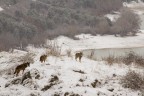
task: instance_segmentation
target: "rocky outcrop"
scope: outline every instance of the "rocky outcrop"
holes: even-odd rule
[[[23,76],[14,78],[15,79],[12,79],[5,84],[5,87],[8,87],[13,85],[20,84],[24,86],[29,88],[36,89],[38,88],[38,85],[37,85],[35,81],[34,83],[34,79],[39,79],[40,77],[40,72],[36,69],[31,69],[30,71],[26,72]]]

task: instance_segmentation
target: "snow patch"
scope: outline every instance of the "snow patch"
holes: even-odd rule
[[[108,14],[104,16],[106,16],[106,17],[110,19],[110,20],[114,22],[115,21],[119,18],[119,14]]]
[[[1,6],[0,9],[0,11],[3,11],[4,10]]]

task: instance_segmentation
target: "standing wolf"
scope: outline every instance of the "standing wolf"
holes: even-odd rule
[[[41,58],[40,59],[41,63],[45,62],[47,58],[47,55],[43,55],[39,57]]]
[[[26,68],[31,65],[30,64],[28,61],[27,63],[23,63],[23,64],[17,66],[15,70],[14,75],[15,73],[17,77],[19,73],[22,69],[24,73],[25,68]]]
[[[81,52],[77,52],[75,55],[75,59],[77,62],[77,58],[79,58],[79,62],[81,62],[81,57],[82,59],[83,53]]]

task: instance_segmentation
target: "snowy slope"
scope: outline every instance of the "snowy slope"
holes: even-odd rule
[[[71,57],[63,56],[59,57],[49,56],[44,64],[39,61],[40,56],[45,53],[46,48],[38,48],[28,47],[28,51],[34,53],[35,55],[34,59],[34,63],[29,66],[24,72],[25,73],[29,71],[29,70],[36,69],[40,72],[40,78],[38,79],[33,79],[33,80],[37,85],[37,89],[29,87],[24,86],[20,84],[12,85],[8,87],[5,87],[8,81],[14,79],[18,78],[22,76],[21,72],[18,77],[14,76],[13,72],[15,68],[19,63],[17,59],[16,58],[24,55],[28,52],[25,51],[15,50],[12,52],[1,52],[0,55],[0,96],[70,96],[65,94],[76,94],[71,96],[142,96],[142,94],[138,91],[123,88],[120,82],[121,77],[125,75],[129,70],[134,70],[139,73],[144,73],[144,70],[131,65],[130,66],[115,64],[113,66],[109,66],[106,62],[102,61],[97,61],[91,60],[87,58],[82,58],[82,62],[81,63],[77,61],[74,59],[74,55]],[[67,49],[71,49],[73,54],[77,51],[85,49],[95,49],[106,48],[135,47],[139,47],[144,45],[144,31],[142,30],[143,31],[136,36],[132,37],[115,37],[110,35],[106,36],[92,36],[88,34],[82,34],[77,36],[75,36],[81,40],[75,40],[65,37],[61,36],[51,41],[55,42],[55,40],[62,49],[62,53],[67,54],[65,53]],[[53,81],[56,83],[47,90],[45,91],[41,90],[47,85],[51,84],[50,80],[53,76],[57,77],[57,81]],[[92,85],[97,81],[96,86]],[[12,74],[7,74],[7,73],[11,73]]]
[[[87,59],[88,58],[82,58],[82,63],[75,61],[73,57],[61,56],[63,57],[57,57],[49,56],[45,63],[43,63],[39,62],[40,53],[41,54],[43,54],[42,49],[34,48],[33,47],[33,52],[36,52],[37,55],[35,57],[35,62],[28,67],[25,71],[26,72],[31,69],[36,68],[40,73],[40,79],[34,81],[40,86],[36,89],[28,88],[21,85],[13,85],[9,87],[5,87],[6,82],[14,78],[17,78],[12,75],[5,75],[5,73],[2,73],[0,79],[0,96],[33,96],[29,94],[37,94],[34,96],[56,96],[53,94],[60,94],[57,96],[64,96],[67,92],[72,94],[73,93],[78,94],[81,96],[121,96],[119,95],[126,96],[139,96],[137,95],[141,93],[138,91],[133,91],[129,89],[124,89],[121,85],[119,79],[120,81],[121,76],[125,75],[129,69],[134,70],[138,72],[143,72],[143,70],[142,69],[138,69],[132,66],[120,65],[122,66],[120,66],[116,64],[114,66],[110,66],[108,65],[104,62],[99,62]],[[58,83],[46,91],[41,91],[42,88],[46,85],[50,83],[49,81],[52,75],[57,76],[58,78]],[[15,55],[19,55],[17,53],[25,54],[26,53],[22,51],[18,52],[19,51],[9,54],[7,52],[6,56],[2,57],[1,62],[3,62],[6,58],[8,61],[9,57],[15,57]],[[92,83],[97,79],[99,83],[94,87],[93,88]],[[6,68],[4,64],[0,63],[1,64],[0,66],[4,68]],[[80,71],[80,70],[85,73],[74,72],[76,71]],[[10,63],[6,63],[8,67],[9,66],[11,65]],[[19,74],[20,77],[23,74]],[[111,89],[114,91],[109,91]],[[0,53],[1,55],[4,53]]]

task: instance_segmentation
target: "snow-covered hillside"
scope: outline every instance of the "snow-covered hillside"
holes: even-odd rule
[[[143,96],[143,92],[132,90],[129,88],[125,88],[122,86],[120,81],[122,77],[126,75],[129,70],[133,70],[139,73],[143,74],[144,72],[143,68],[136,66],[132,65],[116,64],[111,65],[111,66],[104,61],[96,61],[89,59],[85,57],[82,57],[82,62],[76,61],[74,55],[76,51],[80,51],[86,49],[91,49],[112,48],[116,48],[139,47],[144,47],[144,29],[141,29],[141,33],[138,33],[137,36],[129,37],[116,37],[111,35],[103,36],[94,36],[87,34],[82,34],[75,36],[80,40],[74,40],[64,36],[60,36],[52,41],[57,43],[61,49],[62,56],[58,57],[53,56],[49,55],[45,62],[41,63],[39,60],[41,55],[45,54],[47,48],[35,48],[31,46],[27,47],[27,51],[15,50],[11,52],[0,52],[0,96]],[[14,73],[16,66],[21,64],[18,59],[21,56],[25,55],[28,52],[35,54],[33,55],[34,63],[32,63],[25,69],[24,73],[20,72],[19,76],[16,77],[13,73]],[[118,15],[114,16],[114,17],[110,14],[106,15],[112,20],[116,19]],[[71,50],[73,56],[69,57],[67,56],[67,50]],[[134,8],[134,4],[132,5],[126,5],[129,7]],[[0,7],[0,11],[2,10]]]
[[[10,81],[21,77],[22,76],[21,72],[18,77],[15,77],[12,72],[12,74],[5,74],[10,70],[14,69],[16,67],[11,67],[11,69],[1,72],[0,83],[0,96],[142,96],[140,92],[138,91],[131,91],[133,90],[123,88],[121,84],[120,83],[120,78],[127,73],[129,69],[134,70],[138,72],[143,72],[143,70],[142,69],[138,69],[132,66],[120,65],[116,64],[112,66],[107,65],[105,62],[95,61],[86,58],[82,58],[82,62],[75,61],[74,57],[66,57],[68,56],[57,57],[49,56],[45,63],[41,63],[39,60],[40,55],[43,54],[43,48],[39,49],[33,48],[33,53],[35,53],[36,54],[34,58],[35,62],[28,67],[26,69],[24,73],[28,72],[30,70],[37,70],[40,74],[40,78],[38,79],[33,79],[32,84],[33,85],[25,83],[28,85],[16,84],[18,83],[16,83],[12,85],[9,83]],[[1,57],[0,62],[0,67],[4,69],[8,67],[13,63],[8,63],[10,59],[15,57],[19,54],[25,54],[25,52],[21,51],[15,51],[12,53],[0,53]]]

